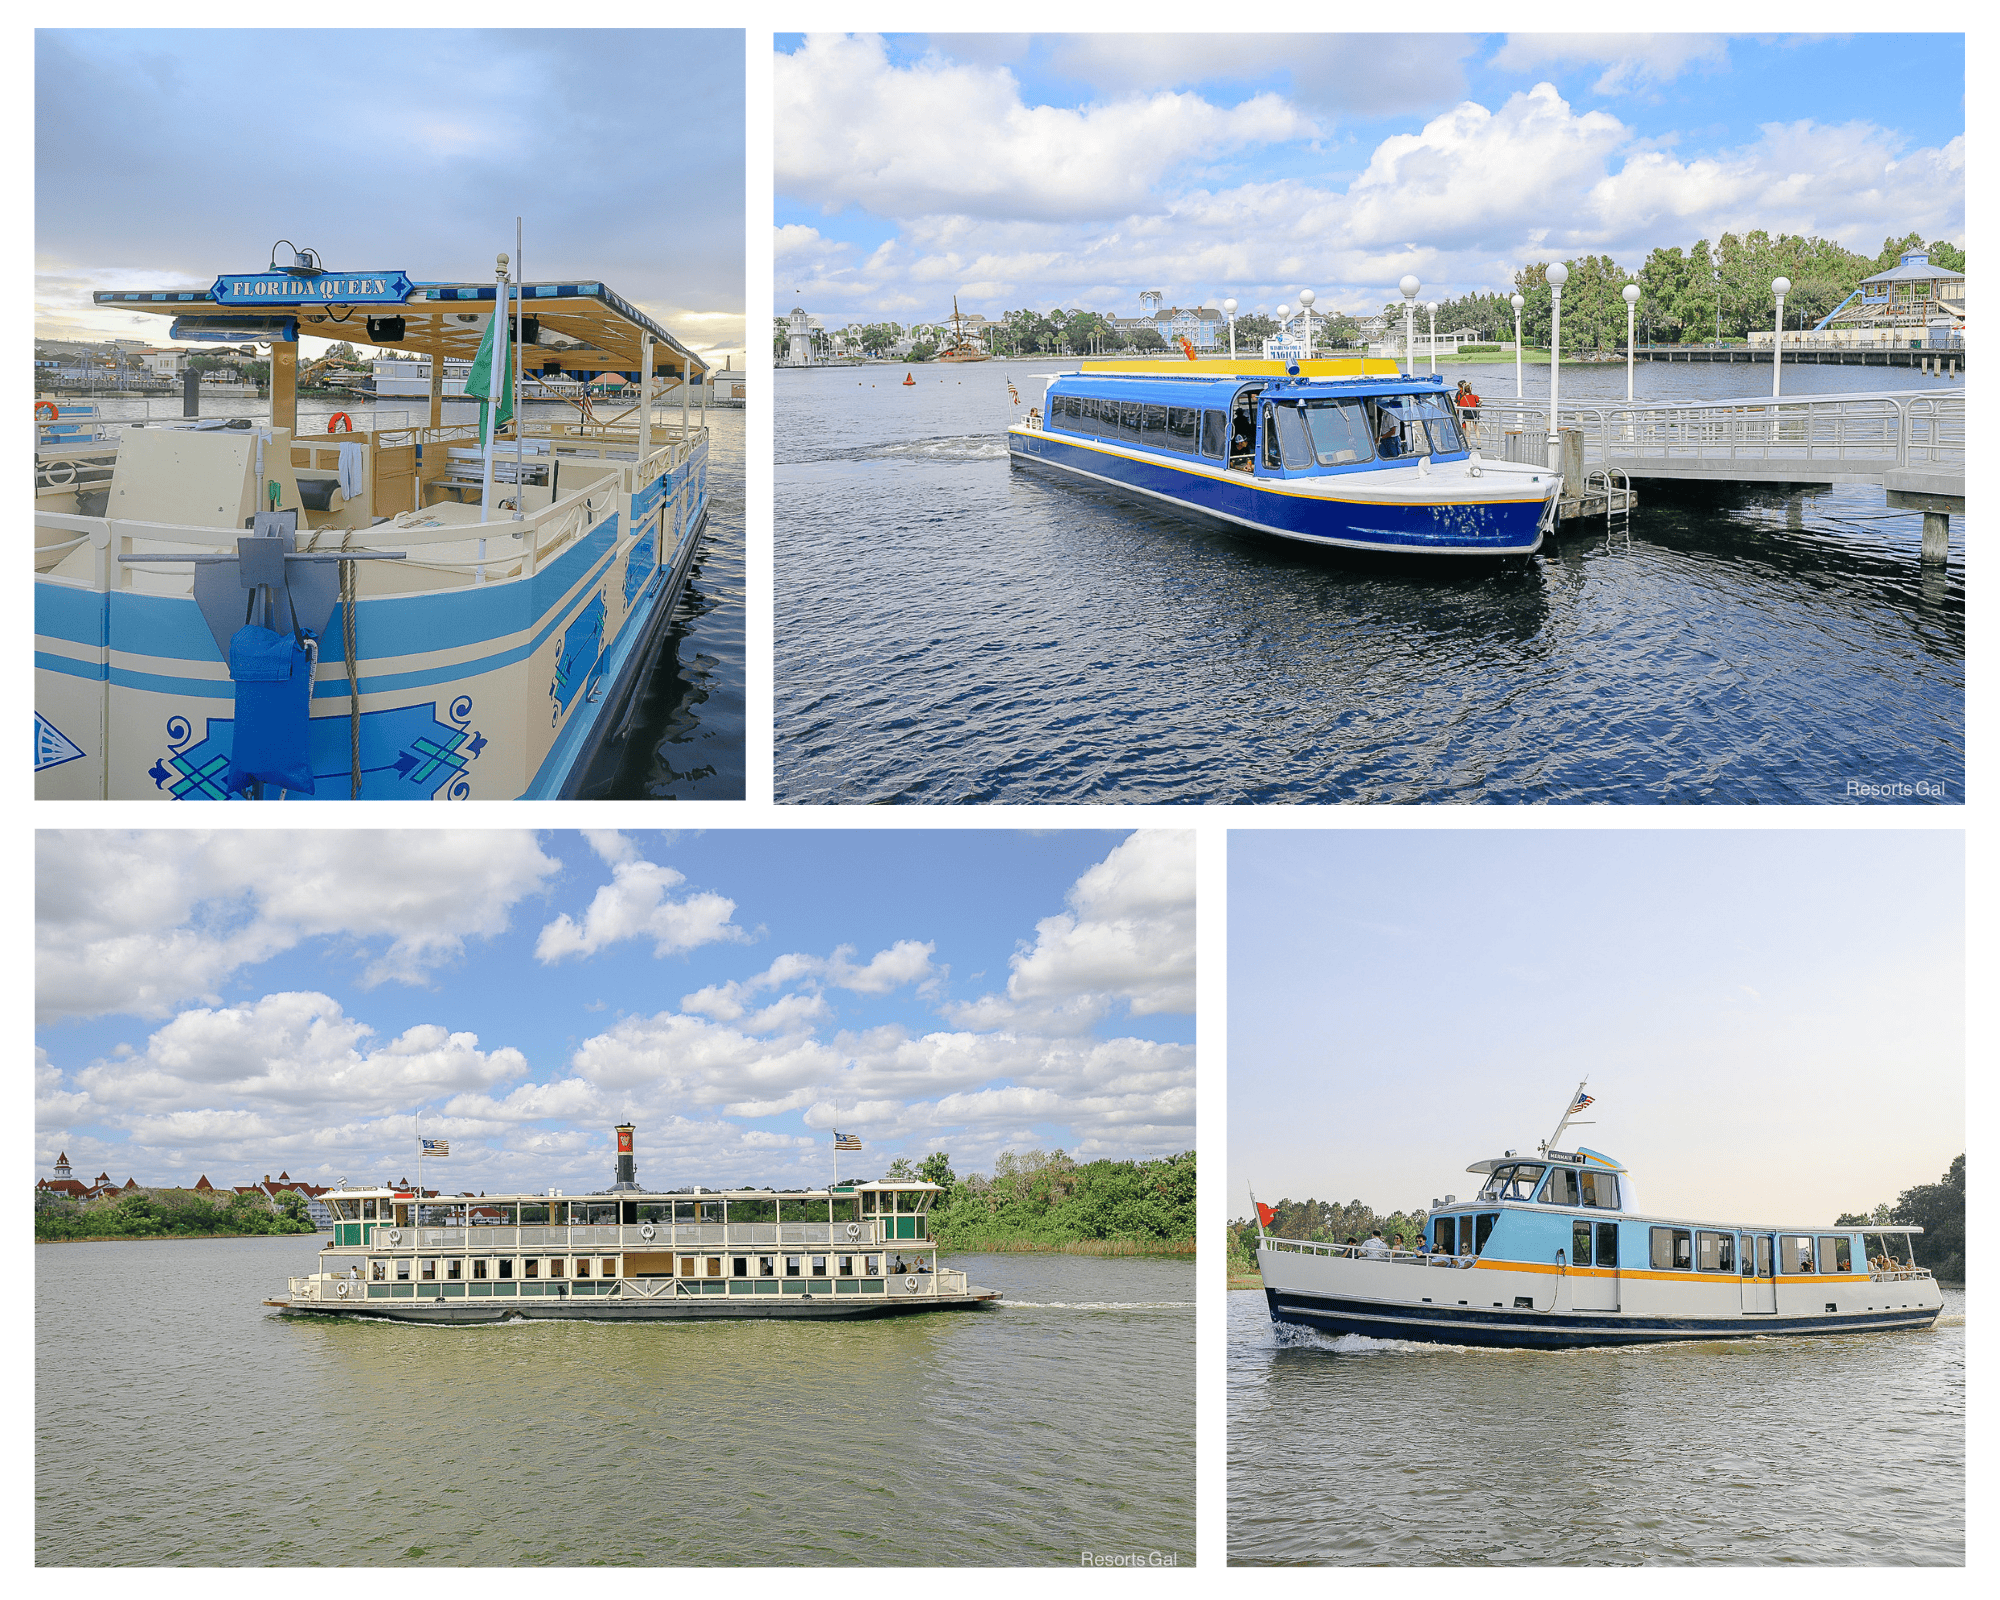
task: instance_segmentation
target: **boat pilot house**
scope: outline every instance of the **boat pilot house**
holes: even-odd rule
[[[922,1181],[881,1180],[846,1183],[827,1189],[641,1191],[635,1182],[604,1193],[437,1197],[391,1188],[334,1190],[322,1197],[336,1220],[315,1274],[291,1279],[287,1296],[267,1303],[296,1314],[363,1314],[426,1322],[496,1321],[509,1316],[635,1320],[713,1317],[857,1318],[969,1307],[999,1298],[940,1262],[928,1215],[942,1189]]]
[[[503,255],[493,282],[416,281],[401,271],[333,272],[306,251],[289,267],[219,277],[208,290],[114,289],[95,294],[99,307],[170,318],[170,338],[269,347],[269,416],[112,420],[38,402],[35,483],[37,796],[42,798],[207,799],[459,799],[574,796],[675,604],[705,511],[708,432],[690,397],[705,395],[708,363],[601,281],[510,282]],[[428,358],[428,399],[302,417],[298,401],[300,341],[311,336]],[[446,369],[465,370],[480,414],[445,418]],[[592,401],[591,387],[608,376],[638,392],[632,402]]]

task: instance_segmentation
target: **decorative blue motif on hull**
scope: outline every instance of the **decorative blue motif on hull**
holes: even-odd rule
[[[549,692],[553,702],[552,723],[559,722],[578,692],[597,674],[602,660],[606,611],[605,597],[600,590],[570,625],[558,646],[555,674]]]
[[[39,772],[85,756],[85,752],[38,712],[35,715],[35,771]]]
[[[461,695],[450,707],[451,722],[440,721],[436,702],[363,712],[360,721],[363,799],[431,800],[449,784],[451,798],[469,798],[468,768],[490,741],[470,727],[471,699]],[[157,787],[176,800],[225,800],[234,718],[208,718],[202,738],[194,742],[189,721],[177,715],[168,722],[169,752],[148,770]],[[311,719],[309,747],[317,794],[291,798],[342,800],[350,798],[350,729],[347,715]]]

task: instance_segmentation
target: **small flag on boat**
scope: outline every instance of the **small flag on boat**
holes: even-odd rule
[[[841,1134],[836,1129],[833,1149],[840,1151],[860,1152],[862,1148],[862,1143],[859,1137],[851,1134]]]
[[[465,381],[464,394],[488,402],[481,407],[480,442],[482,449],[490,448],[497,429],[513,417],[513,399],[508,344],[508,302],[496,295],[495,310],[489,321]]]
[[[423,1138],[420,1141],[422,1155],[433,1159],[449,1157],[449,1147],[448,1140]]]
[[[1276,1213],[1274,1209],[1260,1202],[1254,1202],[1262,1226],[1266,1228],[1274,1226],[1276,1219]]]
[[[1571,1113],[1586,1108],[1594,1103],[1594,1098],[1580,1091],[1570,1109]]]
[[[1020,398],[1017,390],[1014,384],[1009,380],[1007,384],[1013,405],[1019,406]]]

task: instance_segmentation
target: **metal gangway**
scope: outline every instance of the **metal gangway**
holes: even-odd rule
[[[1767,485],[1880,485],[1892,508],[1924,512],[1923,560],[1945,559],[1949,514],[1964,514],[1965,393],[1929,394],[1891,391],[1694,401],[1560,404],[1559,431],[1581,452],[1586,471],[1621,472],[1628,481],[1647,479]],[[1480,408],[1478,446],[1494,455],[1541,460],[1536,444],[1551,432],[1547,399],[1483,399]]]

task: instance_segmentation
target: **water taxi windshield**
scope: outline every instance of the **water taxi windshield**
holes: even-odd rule
[[[1478,1196],[1480,1201],[1503,1200],[1532,1200],[1537,1185],[1546,1169],[1544,1165],[1537,1163],[1504,1164],[1494,1170]]]
[[[1441,397],[1408,395],[1384,397],[1374,403],[1377,417],[1374,433],[1382,456],[1447,455],[1462,452],[1467,448],[1451,404]]]

